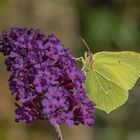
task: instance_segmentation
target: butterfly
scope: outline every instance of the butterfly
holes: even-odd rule
[[[85,86],[88,92],[88,97],[96,103],[96,108],[97,108],[106,112],[109,113],[125,103],[128,100],[129,92],[134,86],[140,76],[140,54],[135,52],[129,51],[116,52],[104,51],[93,54],[90,52],[89,48],[86,43],[85,40],[82,40],[87,47],[88,49],[88,54],[86,51],[84,59],[83,57],[82,59],[83,65],[83,71],[84,71],[86,75],[86,79]]]

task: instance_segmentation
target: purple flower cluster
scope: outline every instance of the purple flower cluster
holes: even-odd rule
[[[0,39],[0,44],[2,47],[0,50],[4,55],[9,55],[5,62],[7,66],[8,71],[10,71],[11,75],[9,79],[9,86],[16,99],[16,121],[24,120],[25,122],[30,123],[35,120],[42,119],[48,119],[53,125],[58,124],[65,124],[69,126],[77,125],[80,123],[91,126],[94,122],[95,119],[94,114],[94,108],[95,104],[88,99],[85,89],[83,88],[83,84],[85,80],[85,77],[82,71],[78,69],[75,60],[71,55],[68,49],[64,48],[60,41],[53,35],[46,36],[38,30],[22,28],[12,28],[10,32],[3,32],[3,33]]]

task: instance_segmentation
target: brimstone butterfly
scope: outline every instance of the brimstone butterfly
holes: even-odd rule
[[[135,52],[128,51],[116,52],[111,52],[107,51],[99,52],[93,55],[89,52],[85,54],[85,58],[83,61],[83,70],[85,71],[86,75],[86,79],[85,86],[88,92],[88,94],[91,100],[92,100],[96,103],[96,107],[99,109],[104,110],[105,112],[109,113],[115,109],[122,105],[127,101],[128,97],[128,91],[133,87],[140,76],[140,54]],[[84,43],[86,42],[83,39]]]

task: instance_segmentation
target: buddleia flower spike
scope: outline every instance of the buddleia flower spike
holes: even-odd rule
[[[60,132],[59,125],[64,124],[68,126],[73,126],[81,124],[86,125],[92,126],[95,120],[94,113],[94,109],[95,105],[94,102],[90,101],[88,97],[85,89],[83,85],[85,81],[85,76],[83,72],[78,68],[75,60],[71,54],[69,49],[64,48],[62,44],[57,38],[56,36],[52,35],[47,36],[38,30],[34,29],[20,28],[12,28],[9,33],[4,31],[0,39],[0,45],[2,45],[2,48],[0,48],[0,52],[7,56],[6,60],[7,70],[11,73],[10,77],[8,81],[10,89],[15,98],[16,111],[15,109],[16,117],[16,122],[23,121],[27,123],[31,123],[37,120],[49,120],[50,123],[55,126],[57,131],[59,134],[59,139],[62,140],[62,136]]]

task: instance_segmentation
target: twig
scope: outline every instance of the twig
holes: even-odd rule
[[[60,127],[58,124],[55,124],[55,129],[57,133],[57,140],[64,140],[62,134]]]

